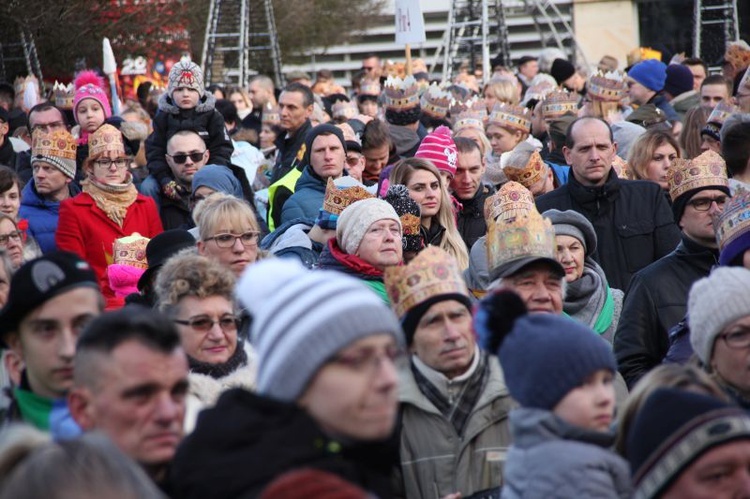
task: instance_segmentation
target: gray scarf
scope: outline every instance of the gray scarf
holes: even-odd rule
[[[585,257],[583,273],[580,278],[568,285],[563,308],[565,313],[590,327],[594,326],[606,301],[608,284],[602,268],[590,257]]]

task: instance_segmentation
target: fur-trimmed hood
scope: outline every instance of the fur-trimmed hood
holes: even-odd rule
[[[163,112],[176,115],[183,111],[182,109],[175,105],[170,96],[165,92],[159,97],[158,104],[158,109]],[[216,98],[211,93],[207,93],[202,97],[201,97],[194,111],[200,113],[211,111],[215,109]]]

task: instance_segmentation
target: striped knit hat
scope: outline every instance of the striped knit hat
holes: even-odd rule
[[[362,338],[378,334],[391,334],[402,347],[404,340],[397,318],[379,296],[359,280],[338,272],[321,270],[309,271],[296,261],[288,259],[270,259],[251,265],[239,281],[236,292],[239,301],[246,307],[253,317],[250,336],[259,358],[257,389],[259,393],[284,401],[295,401],[301,396],[319,369],[339,351]]]

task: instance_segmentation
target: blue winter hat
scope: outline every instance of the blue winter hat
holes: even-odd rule
[[[230,169],[225,166],[224,165],[206,165],[201,168],[194,174],[192,182],[192,194],[194,195],[197,189],[202,186],[210,188],[218,192],[229,194],[241,199],[243,198],[243,192],[239,181]]]
[[[494,347],[499,344],[498,355],[511,396],[524,407],[552,410],[570,391],[579,386],[591,374],[602,369],[615,372],[617,368],[616,361],[609,344],[592,330],[579,322],[565,316],[545,313],[526,314],[522,300],[510,290],[501,290],[490,295],[481,301],[475,319],[475,329],[486,346]],[[510,333],[504,333],[510,327]]]
[[[645,87],[655,92],[663,91],[666,81],[666,74],[667,66],[663,63],[655,59],[648,59],[638,63],[631,68],[627,75]]]

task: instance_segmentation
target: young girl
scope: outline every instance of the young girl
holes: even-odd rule
[[[397,162],[389,176],[390,185],[403,184],[408,188],[410,197],[420,206],[421,214],[421,231],[425,247],[431,245],[440,247],[456,258],[462,270],[468,267],[468,251],[457,229],[449,195],[445,184],[437,168],[428,160],[416,158],[410,158]]]
[[[502,154],[510,151],[528,138],[531,127],[531,115],[527,108],[520,106],[501,103],[495,105],[490,115],[487,125],[486,134],[491,144],[493,156],[499,158]]]
[[[502,290],[482,300],[475,319],[475,329],[490,351],[497,351],[510,394],[522,406],[510,413],[511,430],[514,442],[507,457],[501,498],[628,498],[631,492],[630,475],[627,462],[610,450],[616,436],[610,429],[614,414],[615,394],[612,382],[616,371],[616,362],[610,346],[589,328],[567,317],[550,314],[527,314],[522,300],[511,291]]]
[[[83,163],[88,156],[88,143],[89,135],[98,129],[111,114],[110,104],[106,93],[104,80],[93,71],[86,70],[79,73],[74,82],[76,90],[73,107],[74,118],[81,129],[78,136],[77,163],[77,171],[82,179]]]

